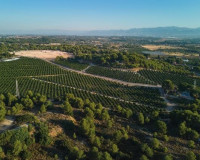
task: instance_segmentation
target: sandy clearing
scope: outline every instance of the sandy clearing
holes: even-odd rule
[[[177,47],[164,45],[142,45],[142,47],[148,49],[152,51],[160,49],[181,49],[181,47]]]
[[[2,132],[12,127],[14,120],[13,118],[8,116],[9,117],[7,117],[1,122],[0,123],[0,132]]]
[[[65,58],[73,58],[74,56],[73,54],[65,52],[60,51],[44,50],[29,50],[27,51],[19,51],[15,53],[15,55],[20,56],[30,57],[34,58],[38,58],[48,60],[54,60],[57,56],[61,56]]]

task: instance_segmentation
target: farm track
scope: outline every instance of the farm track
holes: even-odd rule
[[[86,70],[87,70],[93,65],[90,65],[85,68],[86,69],[81,70],[81,72],[86,72]]]
[[[74,72],[85,75],[92,77],[94,77],[109,81],[119,83],[117,84],[121,84],[127,86],[133,86],[144,87],[157,88],[161,88],[161,85],[153,85],[149,84],[135,83],[127,82],[120,80],[115,79],[102,76],[90,74],[88,73],[84,73],[86,72],[76,70],[66,67],[62,66],[51,61],[45,60],[47,62],[57,66],[65,70],[71,71]]]

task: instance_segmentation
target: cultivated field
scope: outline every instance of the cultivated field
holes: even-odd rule
[[[65,52],[60,51],[44,50],[30,50],[26,51],[20,51],[15,53],[15,55],[20,56],[22,56],[34,58],[38,58],[48,60],[52,60],[56,58],[57,56],[61,56],[65,58],[72,58],[73,56],[73,54]]]

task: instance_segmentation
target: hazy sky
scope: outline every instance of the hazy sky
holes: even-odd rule
[[[110,29],[123,29],[147,27],[170,26],[193,27],[200,27],[200,0],[0,0],[0,30],[25,30],[48,29],[83,30]]]

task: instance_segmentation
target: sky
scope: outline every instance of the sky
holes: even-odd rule
[[[122,29],[138,28],[161,27],[168,26],[189,27],[193,28],[200,27],[200,0],[0,0],[0,31],[17,30],[87,30],[99,30]]]

